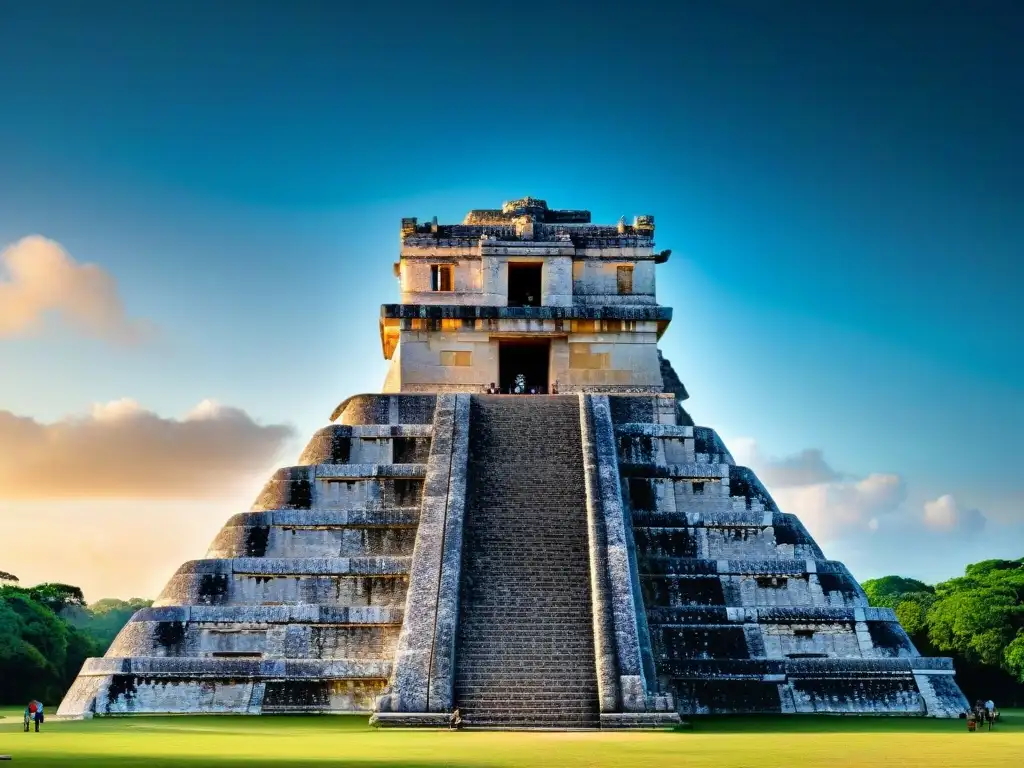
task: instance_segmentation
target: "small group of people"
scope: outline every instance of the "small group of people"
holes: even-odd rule
[[[984,702],[980,700],[976,701],[972,709],[966,714],[967,720],[968,730],[973,731],[980,730],[980,726],[987,722],[990,731],[999,716],[999,713],[993,701],[990,699]]]
[[[34,731],[39,733],[40,727],[44,720],[43,704],[37,700],[33,700],[29,702],[24,711],[24,732],[30,732],[30,723],[34,723]]]
[[[535,385],[527,385],[524,374],[519,374],[515,377],[513,385],[510,388],[508,394],[558,394],[558,380],[554,381],[550,388],[550,392],[546,392],[544,387],[539,387]],[[504,394],[501,389],[495,382],[491,382],[484,392],[487,394]]]

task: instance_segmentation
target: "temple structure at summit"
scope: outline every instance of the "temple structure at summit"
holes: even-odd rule
[[[711,713],[859,713],[951,717],[967,708],[949,659],[921,657],[890,609],[869,607],[863,590],[842,563],[827,559],[797,517],[780,510],[751,469],[737,465],[713,429],[695,425],[682,405],[688,394],[657,346],[673,315],[656,301],[655,274],[670,252],[655,250],[653,216],[595,226],[588,211],[550,209],[544,201],[526,197],[493,210],[472,210],[460,225],[403,219],[397,275],[402,301],[381,307],[381,342],[389,367],[382,393],[357,395],[342,402],[295,463],[274,473],[249,511],[231,517],[203,557],[180,567],[153,606],[136,613],[103,658],[88,659],[58,712],[63,717],[140,713],[357,712],[382,725],[444,725],[456,706],[469,727],[623,728],[667,726],[687,716]]]

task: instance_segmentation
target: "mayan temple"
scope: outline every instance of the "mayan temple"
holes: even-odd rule
[[[653,216],[595,226],[588,211],[549,209],[544,201],[528,198],[469,213],[461,225],[402,219],[400,260],[394,264],[402,302],[381,307],[382,354],[391,363],[381,394],[356,395],[342,402],[292,466],[276,471],[249,511],[231,517],[202,558],[179,567],[153,606],[136,614],[103,658],[88,659],[57,715],[69,717],[137,713],[363,713],[381,726],[442,725],[457,706],[469,727],[611,728],[668,726],[689,715],[728,713],[863,713],[950,717],[967,708],[949,659],[922,658],[889,609],[873,608],[844,564],[828,560],[797,518],[780,510],[751,470],[737,464],[712,428],[695,426],[682,405],[687,391],[657,346],[673,315],[655,299],[656,270],[670,255],[655,249]]]

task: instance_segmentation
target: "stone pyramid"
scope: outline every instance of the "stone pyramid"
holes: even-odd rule
[[[201,560],[180,567],[152,607],[136,613],[103,658],[88,659],[57,713],[63,717],[140,713],[364,713],[379,725],[443,725],[456,706],[469,727],[633,728],[671,725],[687,715],[714,713],[862,713],[952,717],[967,708],[949,659],[922,658],[889,609],[873,608],[844,565],[827,559],[797,518],[780,510],[751,470],[737,465],[713,429],[695,426],[681,404],[687,392],[656,346],[672,315],[654,299],[654,268],[669,256],[653,249],[654,217],[594,226],[587,211],[550,210],[542,200],[524,198],[495,209],[472,211],[459,226],[403,220],[399,276],[403,302],[381,308],[381,340],[390,367],[383,393],[354,396],[341,404],[292,467],[277,470],[249,511],[230,518]]]

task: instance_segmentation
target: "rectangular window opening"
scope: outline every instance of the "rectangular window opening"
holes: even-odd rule
[[[794,637],[798,638],[807,639],[813,639],[815,632],[811,629],[795,629],[794,632]]]
[[[616,268],[617,288],[617,294],[622,295],[633,294],[633,266],[628,265],[626,266],[619,266]]]
[[[417,506],[421,503],[423,481],[418,479],[396,479],[389,481],[385,481],[384,490],[385,506],[392,507],[404,507]]]
[[[431,290],[437,292],[451,292],[454,290],[453,285],[453,269],[452,265],[431,265]]]
[[[404,464],[417,463],[423,460],[423,453],[420,449],[419,438],[407,437],[396,437],[392,439],[393,445],[393,463],[398,464]]]
[[[521,263],[509,262],[508,267],[508,306],[513,307],[541,306],[542,278],[542,263]]]
[[[703,495],[704,493],[705,483],[702,481],[695,481],[691,483],[692,487],[692,491],[694,495]]]
[[[630,478],[628,482],[628,487],[631,505],[633,510],[652,511],[656,511],[656,494],[651,480],[646,478]]]
[[[760,576],[756,578],[757,586],[761,588],[769,588],[773,589],[786,588],[788,579],[786,577],[768,576]]]

